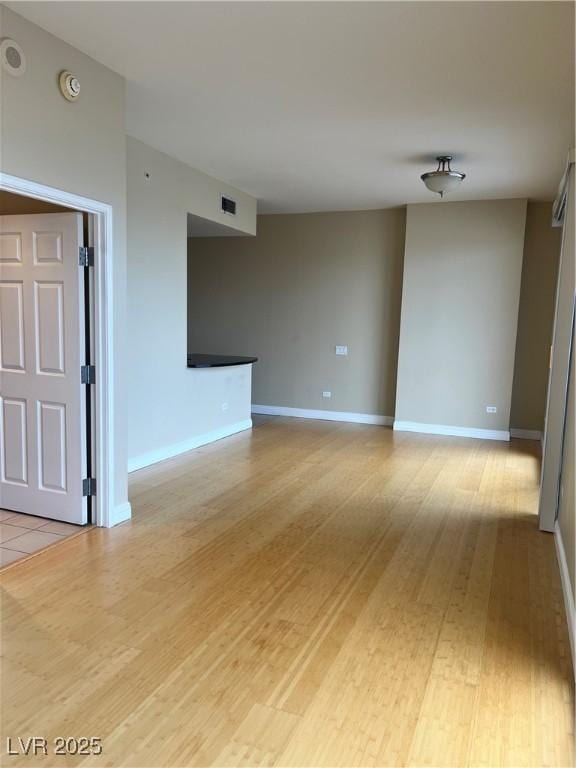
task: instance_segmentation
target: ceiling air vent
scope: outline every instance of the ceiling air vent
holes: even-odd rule
[[[230,198],[224,197],[226,196],[221,196],[221,210],[225,213],[232,215],[236,215],[236,201]]]

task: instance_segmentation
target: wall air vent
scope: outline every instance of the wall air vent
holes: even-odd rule
[[[221,210],[225,213],[231,215],[236,215],[236,201],[230,198],[224,197],[226,196],[221,196]]]

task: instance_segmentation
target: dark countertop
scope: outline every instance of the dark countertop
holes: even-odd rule
[[[187,355],[187,368],[199,368],[220,367],[237,365],[250,364],[257,362],[258,358],[254,357],[250,357],[227,355],[218,355],[193,353]]]

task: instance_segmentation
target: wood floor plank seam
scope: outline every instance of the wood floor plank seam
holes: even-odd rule
[[[332,613],[327,615],[321,620],[308,642],[303,648],[292,664],[292,670],[299,665],[300,669],[288,682],[281,696],[276,690],[268,700],[267,705],[282,709],[286,700],[298,681],[306,671],[305,657],[310,655],[338,620],[340,614],[346,605],[358,582],[369,567],[387,534],[387,529],[374,544],[367,558],[358,568],[353,578],[349,580],[345,591],[341,596],[338,603],[334,607]]]

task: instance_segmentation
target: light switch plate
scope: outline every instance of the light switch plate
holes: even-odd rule
[[[486,412],[489,413],[493,413],[491,414],[497,413],[497,407],[495,406],[486,406]]]
[[[348,354],[348,346],[346,345],[336,345],[335,348],[335,354],[341,356],[347,356]]]
[[[322,393],[322,397],[326,399],[330,399],[332,396],[332,395],[331,391],[323,391]]]

